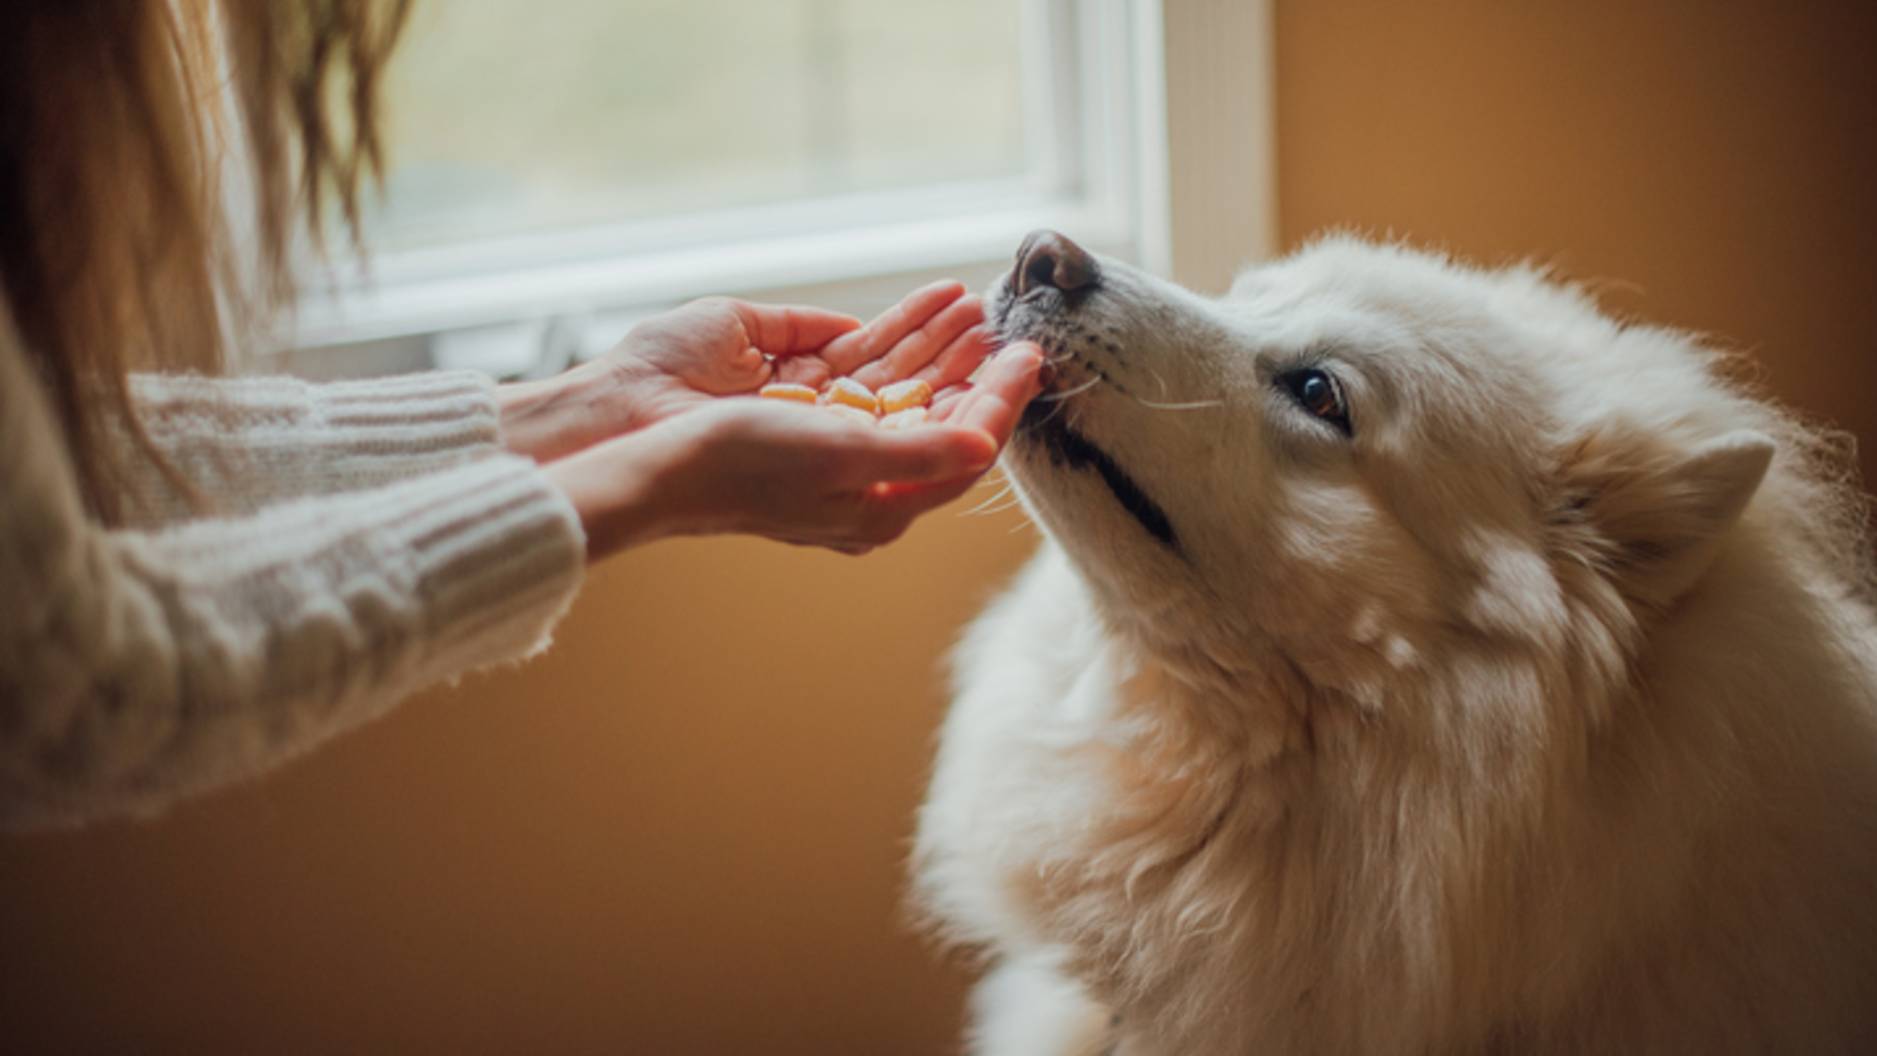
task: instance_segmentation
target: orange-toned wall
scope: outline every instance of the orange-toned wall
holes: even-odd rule
[[[902,925],[901,860],[942,700],[933,665],[955,631],[1034,543],[1017,518],[940,515],[923,522],[902,545],[859,562],[744,541],[666,543],[628,555],[595,573],[550,656],[432,694],[265,780],[180,809],[161,822],[0,841],[0,1051],[346,1052],[939,1053],[953,1051],[964,975],[934,958]],[[1394,231],[1492,259],[1538,254],[1573,275],[1602,278],[1618,308],[1717,333],[1758,350],[1773,388],[1877,442],[1877,236],[1873,233],[1872,8],[1852,4],[1312,3],[1280,4],[1276,27],[1280,226],[1286,244],[1330,223]]]
[[[1566,276],[1597,281],[1606,304],[1620,312],[1703,332],[1755,354],[1770,390],[1807,411],[1828,417],[1862,437],[1865,478],[1877,482],[1877,6],[1866,3],[1759,0],[1403,3],[1299,0],[1281,5],[1276,24],[1278,179],[1282,239],[1287,246],[1325,226],[1346,225],[1435,243],[1490,262],[1525,256],[1551,262]]]
[[[751,541],[677,541],[630,553],[595,572],[550,655],[422,698],[265,780],[180,809],[162,822],[0,842],[0,1052],[58,1049],[189,1052],[708,1053],[938,1053],[955,1030],[962,985],[905,927],[899,900],[903,850],[941,704],[934,657],[1035,539],[1019,518],[964,518],[940,512],[896,547],[860,561]]]

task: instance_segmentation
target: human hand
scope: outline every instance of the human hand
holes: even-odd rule
[[[629,379],[639,406],[639,425],[651,424],[716,397],[753,393],[772,381],[802,384],[819,389],[836,376],[851,376],[873,388],[914,376],[926,378],[936,392],[966,379],[992,349],[980,299],[953,280],[921,286],[865,326],[850,317],[814,308],[758,305],[727,298],[702,299],[638,325],[608,356]]]
[[[896,539],[917,516],[964,493],[991,463],[1013,429],[1023,406],[1036,394],[1042,353],[1035,345],[1019,344],[997,355],[970,386],[951,386],[947,400],[934,406],[933,424],[897,431],[856,423],[812,407],[754,399],[725,399],[607,442],[550,465],[547,472],[571,499],[587,531],[589,557],[595,559],[628,546],[668,535],[737,532],[857,554]]]
[[[614,436],[642,428],[723,397],[752,393],[771,381],[791,381],[819,387],[836,375],[850,374],[874,388],[907,377],[922,377],[941,393],[968,378],[992,348],[980,300],[955,282],[938,282],[916,290],[865,327],[849,316],[808,307],[758,305],[727,298],[706,298],[640,323],[605,357],[545,381],[503,386],[498,390],[504,440],[510,449],[545,463]]]

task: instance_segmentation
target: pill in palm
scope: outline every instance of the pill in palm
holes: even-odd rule
[[[815,404],[856,424],[878,425],[884,428],[902,429],[920,425],[927,421],[934,394],[930,383],[920,379],[907,379],[884,386],[878,393],[850,377],[838,377],[821,390],[803,384],[778,382],[763,386],[759,391],[760,397]]]
[[[794,383],[773,383],[763,386],[759,391],[759,395],[768,398],[786,400],[813,404],[818,402],[818,392],[810,386]]]
[[[878,397],[881,413],[889,415],[911,409],[929,406],[933,398],[932,386],[924,379],[906,379],[886,386],[879,390]]]
[[[842,377],[832,380],[824,395],[825,400],[832,405],[845,406],[873,414],[879,411],[879,402],[874,392],[865,385],[849,377]]]

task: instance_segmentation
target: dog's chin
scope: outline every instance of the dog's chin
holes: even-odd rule
[[[1177,555],[1181,551],[1177,531],[1165,511],[1111,454],[1065,421],[1065,408],[1056,402],[1039,398],[1024,409],[1014,438],[1023,461],[1037,473],[1088,475],[1099,480],[1113,501],[1156,543]]]

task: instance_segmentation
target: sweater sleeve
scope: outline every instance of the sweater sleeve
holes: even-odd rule
[[[285,502],[236,516],[191,521],[152,531],[106,529],[88,518],[47,401],[22,356],[0,332],[0,643],[0,825],[19,827],[154,810],[181,796],[255,774],[381,713],[405,693],[479,666],[523,657],[540,648],[577,587],[583,564],[583,537],[573,509],[530,461],[499,454],[373,488]]]
[[[210,513],[248,513],[284,499],[387,484],[502,451],[491,379],[471,371],[443,371],[372,380],[314,383],[290,377],[209,378],[197,375],[138,374],[130,378],[132,398],[149,439],[209,502]],[[136,474],[129,509],[140,524],[165,523],[195,515],[195,506],[160,472]],[[135,461],[142,453],[127,437],[119,437],[121,454]]]

